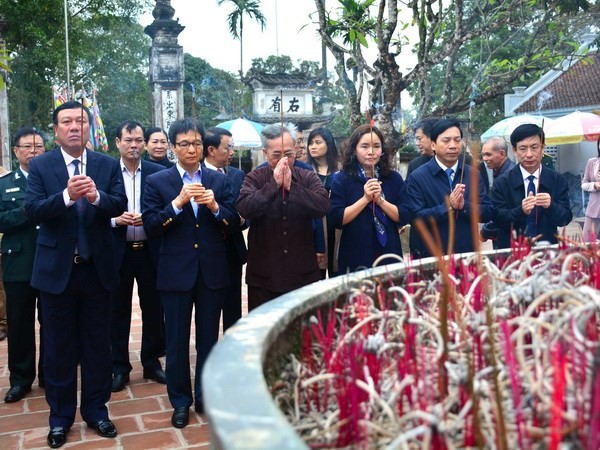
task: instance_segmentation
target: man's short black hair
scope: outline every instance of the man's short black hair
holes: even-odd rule
[[[58,106],[53,112],[53,117],[52,115],[54,125],[58,125],[58,115],[60,111],[70,109],[79,109],[83,108],[87,114],[89,123],[91,123],[92,119],[91,114],[88,108],[79,102],[74,100],[70,100]]]
[[[22,137],[32,135],[36,135],[40,137],[45,146],[47,140],[44,134],[39,130],[33,127],[25,127],[20,129],[14,134],[13,141],[13,146],[18,146],[19,142]]]
[[[511,134],[510,139],[512,147],[516,148],[517,144],[525,139],[535,136],[539,136],[543,146],[545,142],[545,135],[543,129],[537,125],[533,124],[524,124],[517,127]]]
[[[222,136],[227,136],[232,137],[232,133],[230,131],[220,127],[212,127],[207,129],[203,142],[204,146],[206,149],[210,146],[217,148],[221,145]]]
[[[190,131],[196,131],[201,137],[201,139],[204,143],[205,136],[205,132],[203,127],[197,120],[185,119],[179,119],[172,123],[169,129],[169,139],[172,145],[177,145],[176,138],[179,134],[184,134]]]
[[[134,120],[125,120],[118,125],[116,131],[116,137],[120,140],[122,137],[122,133],[123,129],[130,133],[135,129],[139,127],[142,131],[142,134],[144,134],[144,129],[143,125],[139,122]]]
[[[461,139],[463,135],[462,129],[459,121],[455,119],[440,119],[432,126],[430,138],[433,142],[436,142],[438,137],[443,133],[450,128],[455,127],[459,128]]]
[[[431,131],[434,124],[438,121],[439,121],[439,118],[425,118],[416,123],[414,127],[415,134],[419,129],[420,129],[424,135],[431,139]]]

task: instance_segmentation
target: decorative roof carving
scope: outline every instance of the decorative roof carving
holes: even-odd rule
[[[153,17],[157,20],[172,20],[174,16],[175,10],[171,5],[170,0],[157,0],[156,5],[152,13]]]
[[[283,73],[271,74],[254,72],[250,77],[244,79],[243,82],[253,89],[262,87],[267,89],[271,88],[296,89],[313,89],[319,79],[317,78],[310,78],[303,74],[289,74]]]
[[[182,32],[185,27],[180,24],[178,20],[174,20],[175,9],[171,5],[170,0],[157,0],[156,5],[152,13],[155,20],[143,30],[153,39],[158,38],[162,41],[160,42],[169,45],[173,43],[169,41],[168,37],[177,37]]]

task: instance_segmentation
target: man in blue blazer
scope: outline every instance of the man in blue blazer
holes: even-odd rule
[[[128,199],[128,209],[119,216],[111,219],[117,251],[116,263],[119,270],[119,285],[112,294],[111,305],[111,343],[113,372],[112,391],[117,392],[124,389],[129,380],[132,367],[129,357],[129,342],[131,321],[133,285],[135,280],[142,316],[142,333],[140,359],[143,369],[143,377],[166,385],[166,377],[159,360],[164,353],[165,347],[163,316],[159,293],[156,287],[156,260],[158,255],[153,253],[153,244],[160,244],[156,240],[148,239],[144,230],[141,216],[144,186],[148,175],[163,170],[164,166],[141,159],[144,148],[144,129],[138,121],[126,120],[117,126],[116,145],[120,154],[120,172]]]
[[[421,219],[435,240],[435,231],[430,222],[434,220],[441,240],[443,254],[471,252],[474,248],[473,239],[479,239],[479,235],[473,236],[471,228],[473,206],[471,192],[476,189],[479,202],[479,222],[486,222],[492,219],[493,207],[478,171],[473,175],[477,182],[473,184],[471,173],[473,169],[470,164],[464,164],[462,153],[463,137],[459,121],[452,119],[441,119],[434,124],[431,130],[431,139],[435,157],[414,171],[408,179],[408,194],[413,204],[415,219]],[[450,220],[455,221],[454,235],[450,236]],[[423,249],[422,257],[433,255],[429,249]],[[447,248],[452,240],[454,244],[452,249]]]
[[[212,347],[218,339],[220,313],[229,283],[229,276],[224,235],[239,225],[239,218],[234,212],[234,199],[225,175],[202,167],[199,162],[203,153],[204,130],[201,125],[189,120],[177,120],[170,126],[169,137],[178,160],[175,166],[149,176],[146,185],[142,218],[148,238],[162,238],[159,254],[157,286],[159,290],[165,316],[167,393],[174,410],[171,421],[174,427],[183,428],[188,424],[190,407],[195,399],[196,412],[203,413],[201,377],[203,365]],[[195,306],[196,347],[197,351],[194,395],[191,386],[189,348],[191,315]]]
[[[552,243],[557,243],[557,227],[567,225],[572,219],[567,182],[563,175],[542,165],[545,137],[543,130],[535,124],[524,124],[516,128],[511,135],[511,144],[519,164],[495,180],[491,194],[494,207],[494,222],[498,229],[498,248],[509,248],[513,229],[518,235],[523,235]]]
[[[40,223],[31,286],[40,290],[44,328],[44,366],[46,385],[46,398],[50,408],[48,443],[53,449],[66,444],[68,430],[74,421],[77,403],[77,364],[81,363],[81,416],[86,423],[104,437],[115,437],[117,433],[114,424],[109,419],[106,404],[110,397],[111,377],[110,322],[110,292],[115,288],[117,280],[114,245],[110,222],[111,217],[118,216],[127,207],[127,200],[121,179],[117,160],[106,155],[87,150],[83,146],[88,141],[90,116],[89,111],[76,101],[69,101],[56,108],[53,114],[54,131],[60,147],[31,160],[25,203],[26,214],[33,223]]]
[[[248,221],[238,215],[239,221],[232,225],[239,225],[239,227],[224,235],[227,249],[227,257],[230,279],[230,284],[224,301],[222,314],[223,330],[224,332],[242,317],[242,269],[247,260],[247,249],[242,230],[248,227]],[[213,127],[206,130],[206,135],[204,140],[205,156],[203,164],[207,168],[226,174],[234,200],[237,200],[245,175],[243,171],[230,165],[234,155],[232,133],[225,129],[218,127]]]

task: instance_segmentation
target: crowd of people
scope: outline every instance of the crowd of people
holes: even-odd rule
[[[234,141],[230,132],[219,127],[204,129],[196,120],[176,120],[167,131],[131,120],[119,124],[115,142],[120,159],[86,149],[90,124],[89,110],[74,100],[57,107],[53,114],[56,148],[47,151],[44,134],[33,128],[23,128],[14,135],[13,151],[20,167],[0,178],[0,221],[3,279],[7,302],[10,385],[4,401],[17,403],[27,395],[36,377],[50,407],[48,445],[55,449],[65,444],[77,410],[77,367],[81,366],[80,413],[84,421],[101,436],[111,438],[118,434],[106,408],[112,392],[123,390],[130,381],[129,345],[133,284],[137,282],[142,318],[141,362],[145,378],[165,385],[173,411],[170,423],[180,429],[188,424],[190,407],[203,414],[202,366],[218,338],[220,320],[226,330],[242,316],[242,268],[245,263],[249,311],[281,295],[320,279],[398,260],[402,256],[401,231],[410,223],[410,253],[413,258],[473,251],[475,240],[493,239],[495,248],[506,248],[517,234],[556,243],[557,227],[568,225],[572,218],[564,176],[542,165],[545,132],[534,124],[520,125],[509,138],[517,163],[508,160],[508,145],[502,138],[484,142],[482,167],[475,167],[463,148],[465,139],[459,122],[452,119],[424,119],[415,126],[416,143],[423,154],[410,163],[406,180],[392,167],[393,152],[379,128],[368,124],[357,127],[339,149],[328,128],[312,129],[307,138],[291,124],[269,124],[260,132],[265,163],[247,174],[231,166]],[[583,188],[592,193],[585,230],[596,232],[600,218],[600,145],[598,157],[588,163]],[[195,380],[192,385],[189,349],[193,311],[196,348]],[[40,356],[36,358],[36,307],[40,331]],[[481,223],[481,232],[474,233],[473,218]],[[167,157],[169,147],[175,152],[176,164]],[[248,227],[247,245],[242,232]],[[167,355],[164,369],[160,358]]]

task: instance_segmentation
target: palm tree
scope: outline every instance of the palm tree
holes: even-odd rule
[[[228,16],[229,30],[234,39],[240,39],[240,77],[243,77],[243,40],[244,14],[255,20],[261,25],[261,30],[265,31],[266,19],[260,9],[260,0],[217,0],[217,4],[220,6],[226,2],[233,3],[234,9]]]

